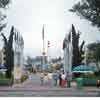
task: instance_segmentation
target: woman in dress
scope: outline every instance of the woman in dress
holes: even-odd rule
[[[61,86],[62,88],[66,87],[66,75],[64,73],[61,75],[62,83],[61,81]]]

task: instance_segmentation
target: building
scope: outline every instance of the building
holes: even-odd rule
[[[32,64],[33,64],[35,69],[38,70],[42,70],[43,68],[42,64],[43,66],[43,56],[36,56],[36,57],[32,59]],[[44,56],[45,60],[44,58],[45,64],[47,64],[47,56]]]
[[[0,63],[2,66],[5,62],[5,57],[6,57],[4,53],[4,50],[3,47],[0,51]]]
[[[35,65],[42,65],[42,56],[35,56],[37,57],[33,58],[32,63]]]

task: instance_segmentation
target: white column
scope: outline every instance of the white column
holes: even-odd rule
[[[67,74],[68,68],[68,60],[69,62],[68,55],[68,48],[66,46],[64,49],[64,70],[65,74]]]
[[[72,45],[73,44],[69,43],[69,73],[73,72],[72,71],[72,54],[73,56],[72,51]]]

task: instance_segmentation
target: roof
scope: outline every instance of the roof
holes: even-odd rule
[[[6,69],[6,66],[2,64],[0,64],[0,69]]]
[[[75,71],[95,71],[93,68],[93,67],[88,66],[84,65],[80,65],[76,67],[72,70]]]

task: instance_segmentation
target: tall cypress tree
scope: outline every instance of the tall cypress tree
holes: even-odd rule
[[[83,47],[85,42],[84,40],[80,46],[79,45],[79,41],[80,35],[79,31],[77,34],[74,26],[72,23],[72,40],[73,50],[73,54],[72,63],[73,69],[76,65],[77,66],[81,64],[82,64],[82,60],[84,59],[83,54],[84,54]]]
[[[6,14],[2,14],[2,11],[0,11],[0,33],[4,27],[5,28],[7,23],[4,22],[3,24],[2,21],[4,21],[6,19],[7,15]],[[0,10],[2,7],[5,11],[5,7],[6,9],[9,4],[11,0],[0,0]]]
[[[10,33],[9,40],[7,40],[7,39],[3,33],[1,34],[3,38],[4,42],[5,58],[5,64],[3,64],[7,67],[6,76],[7,78],[11,78],[12,77],[12,73],[14,65],[14,58],[13,45],[13,38],[14,32],[14,28],[13,25]]]

